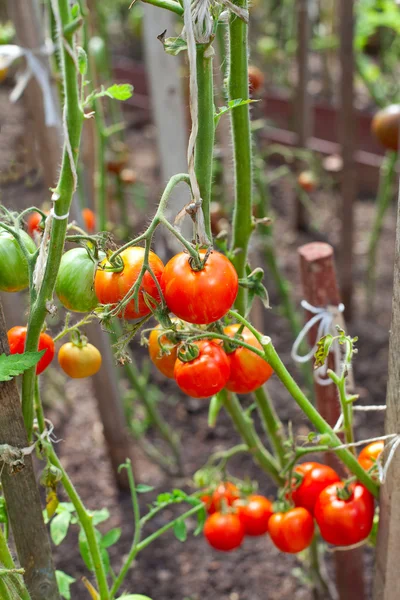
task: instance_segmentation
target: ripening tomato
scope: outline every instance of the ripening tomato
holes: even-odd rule
[[[265,79],[263,72],[257,67],[253,65],[249,65],[248,69],[249,83],[249,88],[251,92],[257,92],[263,87]]]
[[[237,506],[239,518],[244,526],[246,535],[251,536],[257,536],[262,535],[268,532],[268,526],[269,520],[273,513],[273,506],[269,499],[260,495],[251,495],[246,500],[238,502],[235,506]]]
[[[75,248],[66,252],[62,257],[59,271],[56,282],[56,293],[63,306],[68,310],[76,312],[90,312],[100,303],[94,291],[94,280],[96,269],[96,264],[90,257],[85,248]],[[100,258],[105,258],[104,253],[100,253]]]
[[[346,498],[345,482],[329,485],[320,495],[316,503],[314,514],[324,540],[332,544],[340,546],[347,546],[355,544],[365,539],[370,533],[372,528],[374,515],[374,500],[372,495],[362,484],[354,484],[349,486],[349,498],[341,499],[341,495]]]
[[[243,347],[240,347],[227,355],[230,364],[231,374],[226,387],[231,391],[241,394],[249,393],[255,390],[265,383],[270,378],[273,373],[273,369],[267,362],[250,350]],[[249,329],[245,327],[241,334],[244,341],[255,348],[262,349],[262,347],[254,335]],[[240,324],[233,324],[228,326],[224,329],[224,333],[233,338],[240,327]]]
[[[243,525],[239,518],[236,514],[229,513],[225,514],[220,512],[216,512],[207,518],[204,527],[204,535],[209,544],[215,549],[226,552],[231,551],[237,548],[242,544],[245,534],[245,530]]]
[[[304,171],[299,174],[297,182],[300,187],[307,192],[313,192],[316,188],[317,184],[317,180],[314,174],[310,171]]]
[[[230,375],[230,369],[228,357],[222,348],[215,343],[209,340],[201,340],[193,343],[193,346],[197,347],[199,351],[198,356],[189,362],[184,362],[178,357],[175,364],[174,373],[175,380],[182,391],[195,398],[207,398],[219,392],[225,387]]]
[[[127,185],[133,185],[137,180],[137,176],[136,172],[132,169],[128,168],[124,168],[121,172],[119,176],[121,182]]]
[[[313,518],[309,511],[302,507],[297,507],[282,513],[275,513],[269,518],[268,531],[273,542],[282,552],[291,553],[297,553],[302,551],[308,547],[312,541],[314,533],[314,523]]]
[[[120,253],[119,256],[123,262],[124,266],[123,270],[119,272],[110,272],[103,269],[109,264],[106,258],[99,266],[95,275],[95,292],[100,303],[116,305],[129,291],[137,280],[139,276],[143,263],[145,250],[141,247],[129,247]],[[142,291],[146,292],[159,303],[160,299],[157,286],[148,270],[143,277],[139,290],[138,303],[138,310],[135,309],[135,304],[134,300],[130,301],[123,310],[119,313],[118,317],[129,319],[136,319],[145,316],[151,312],[144,299]],[[164,265],[158,256],[154,253],[150,251],[149,260],[149,264],[157,280],[160,282],[164,268]]]
[[[53,359],[55,354],[55,347],[53,339],[47,334],[42,332],[39,339],[38,351],[46,350],[45,352],[37,364],[36,369],[36,374],[39,375],[49,366]],[[27,333],[27,327],[16,326],[7,331],[8,340],[11,354],[23,354],[25,351],[25,341]]]
[[[39,226],[42,222],[42,216],[39,212],[35,211],[31,213],[27,219],[27,230],[29,234],[33,239],[35,234],[36,233],[40,233],[44,230]]]
[[[92,233],[95,231],[96,225],[96,219],[95,214],[92,210],[88,208],[84,208],[82,211],[82,217],[85,224],[86,229],[88,233]]]
[[[58,353],[58,361],[64,372],[72,378],[84,378],[89,377],[97,373],[101,367],[102,361],[101,353],[99,351],[96,347],[89,343],[85,343],[81,345],[77,345],[71,342],[69,342],[62,345]]]
[[[387,149],[397,151],[398,149],[400,121],[400,104],[395,104],[386,107],[380,110],[374,115],[371,126],[372,131],[382,145]]]
[[[150,358],[159,371],[169,378],[174,379],[174,368],[177,357],[178,345],[173,343],[168,337],[168,334],[161,335],[162,333],[162,328],[160,324],[156,328],[151,331],[149,338],[149,352]],[[160,345],[160,343],[163,347],[163,350]]]
[[[196,271],[192,269],[188,253],[179,253],[169,261],[165,267],[161,282],[165,300],[169,309],[178,317],[188,322],[196,324],[208,324],[216,321],[225,315],[235,301],[238,290],[238,278],[234,267],[227,257],[220,253],[213,251],[210,255],[203,269]],[[206,254],[206,250],[201,250],[199,255],[203,258]]]
[[[208,514],[213,514],[228,506],[232,506],[240,497],[240,492],[236,485],[228,481],[226,482],[221,482],[210,495],[206,495],[201,498],[206,507]]]
[[[305,508],[313,515],[316,502],[321,492],[327,487],[332,484],[340,481],[338,474],[329,466],[314,462],[306,462],[295,467],[294,472],[304,476],[299,486],[292,491],[292,499],[296,506],[300,506]]]
[[[27,288],[29,284],[29,273],[27,261],[20,246],[14,236],[10,233],[0,228],[0,291],[9,292],[16,292]],[[37,249],[35,243],[26,232],[20,229],[19,234],[29,254],[33,254]]]
[[[364,470],[369,471],[376,463],[378,459],[384,448],[384,440],[379,440],[381,441],[376,441],[369,444],[362,450],[358,458],[358,463],[362,466]]]

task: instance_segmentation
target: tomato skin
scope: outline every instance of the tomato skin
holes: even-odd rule
[[[267,362],[250,350],[241,346],[227,355],[230,364],[231,374],[226,387],[229,390],[239,394],[244,394],[252,392],[264,384],[270,378],[273,373],[273,369]],[[244,341],[255,348],[262,349],[262,347],[254,335],[248,328],[244,328],[241,334]],[[239,323],[227,326],[224,330],[225,334],[233,338],[240,327]]]
[[[143,264],[144,254],[144,248],[140,247],[130,247],[120,253],[120,257],[124,263],[124,267],[123,271],[117,273],[104,271],[100,267],[108,264],[107,259],[102,262],[95,275],[95,292],[100,303],[105,304],[117,304],[128,292],[138,278]],[[135,305],[134,300],[128,303],[124,310],[119,313],[118,317],[128,319],[136,319],[147,315],[151,312],[144,300],[142,292],[145,291],[157,301],[161,300],[155,283],[149,272],[146,272],[143,278],[139,289],[138,304],[138,311],[135,310]],[[156,278],[160,282],[164,268],[163,264],[159,257],[154,253],[150,251],[149,258],[149,264]]]
[[[28,265],[24,255],[17,241],[12,234],[0,228],[0,291],[9,292],[15,292],[20,291],[28,287],[29,283],[29,276]],[[20,229],[19,234],[26,247],[29,254],[33,254],[37,249],[35,243],[26,232]]]
[[[100,370],[102,362],[102,358],[98,349],[90,343],[80,346],[76,345],[71,342],[69,342],[62,345],[58,353],[58,361],[64,372],[72,378],[76,379],[89,377],[95,374]]]
[[[206,507],[208,514],[210,515],[221,510],[225,506],[233,506],[235,502],[240,498],[240,493],[236,485],[228,481],[226,482],[221,482],[216,488],[211,495],[202,496],[202,500]]]
[[[295,472],[303,475],[303,479],[300,485],[292,491],[292,499],[296,506],[300,506],[305,508],[313,515],[315,505],[320,494],[325,488],[332,484],[340,481],[339,475],[329,466],[314,462],[306,462],[295,467]]]
[[[303,507],[296,507],[284,513],[275,513],[270,517],[268,525],[268,531],[273,542],[282,552],[291,553],[297,553],[302,551],[310,545],[312,541],[314,533],[314,523],[312,515]]]
[[[250,91],[255,92],[259,91],[263,87],[265,79],[263,72],[257,67],[253,65],[249,65],[248,69],[249,83],[249,87]]]
[[[314,175],[311,171],[304,171],[299,174],[298,179],[298,181],[297,179],[298,184],[303,190],[308,192],[312,192],[316,189],[317,185],[317,181]]]
[[[376,441],[369,444],[360,452],[358,459],[359,464],[367,471],[373,467],[378,459],[384,448],[384,440],[379,440],[381,441]]]
[[[266,497],[259,495],[250,495],[247,499],[245,504],[237,504],[239,518],[244,526],[246,535],[251,536],[259,536],[268,532],[268,526],[269,520],[273,513],[273,507],[271,502]]]
[[[207,518],[204,527],[204,535],[210,546],[217,550],[227,552],[231,551],[237,548],[242,544],[245,534],[244,526],[237,515],[232,513],[226,514],[220,512],[216,512]]]
[[[56,293],[63,306],[68,310],[75,312],[89,312],[95,309],[99,302],[94,290],[94,279],[96,270],[96,266],[89,256],[85,248],[75,248],[66,252],[62,257],[59,271],[56,282]],[[105,253],[100,253],[103,258]]]
[[[365,487],[360,484],[356,484],[350,487],[352,491],[352,496],[347,500],[342,500],[338,498],[337,491],[344,488],[345,483],[342,482],[329,485],[320,495],[315,506],[314,514],[319,527],[323,539],[329,543],[340,546],[347,546],[355,544],[365,539],[369,534],[372,528],[374,513],[374,500],[372,495]]]
[[[96,219],[95,214],[92,210],[88,208],[84,208],[82,211],[82,217],[85,224],[86,229],[88,233],[92,233],[95,231],[96,223]]]
[[[223,254],[213,251],[210,255],[203,270],[197,271],[192,270],[187,253],[176,254],[166,265],[161,282],[164,297],[169,309],[178,317],[190,323],[199,324],[208,324],[216,321],[223,317],[233,304],[238,292],[238,278],[232,263]],[[206,251],[201,249],[200,256],[204,258]]]
[[[230,367],[228,357],[222,348],[213,342],[208,340],[200,340],[192,344],[199,348],[199,353],[198,357],[189,362],[184,362],[177,358],[174,370],[174,377],[180,389],[188,395],[195,398],[207,398],[219,392],[225,387],[230,375]]]
[[[397,151],[398,149],[400,121],[400,104],[392,104],[380,110],[374,115],[371,126],[372,131],[382,145],[387,149]]]
[[[174,371],[175,363],[177,358],[178,346],[168,339],[167,335],[162,335],[160,341],[162,345],[169,349],[170,354],[161,354],[161,348],[159,342],[159,336],[161,335],[162,329],[161,325],[159,325],[151,331],[149,338],[149,351],[150,359],[160,372],[170,379],[174,379]]]
[[[53,339],[47,334],[42,332],[39,339],[38,351],[46,350],[45,352],[37,364],[36,369],[36,374],[39,375],[49,366],[53,359],[55,354],[55,347]],[[25,341],[27,333],[27,327],[16,326],[7,331],[8,340],[11,354],[23,354],[25,351]]]

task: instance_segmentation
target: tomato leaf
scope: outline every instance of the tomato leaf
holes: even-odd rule
[[[329,354],[334,338],[331,334],[327,334],[320,339],[317,343],[317,349],[314,355],[315,360],[314,369],[316,369],[324,365],[327,358]]]
[[[214,123],[216,129],[222,116],[232,110],[241,106],[247,105],[254,102],[259,102],[259,100],[249,99],[244,100],[240,98],[241,99],[236,99],[229,101],[227,106],[219,107],[218,111],[219,112],[215,111],[214,116]]]
[[[91,512],[92,519],[93,525],[97,525],[105,521],[110,518],[110,513],[108,509],[107,508],[103,508],[103,509],[96,511]]]
[[[56,570],[56,578],[59,591],[61,596],[66,600],[71,600],[70,586],[77,580],[62,571]]]
[[[69,527],[71,519],[71,514],[68,512],[63,512],[56,515],[51,522],[50,527],[50,534],[53,542],[57,547],[64,540],[68,532]]]
[[[133,93],[133,86],[130,84],[114,84],[105,90],[105,95],[109,96],[109,97],[120,101],[124,101],[132,97]]]
[[[175,537],[181,542],[182,542],[186,541],[187,537],[187,530],[185,521],[181,519],[180,519],[175,522],[173,530],[174,530]]]
[[[145,493],[150,492],[154,490],[154,487],[146,485],[147,484],[138,484],[136,487],[136,492],[139,493]]]
[[[175,56],[181,52],[187,50],[187,45],[186,41],[181,37],[175,37],[165,38],[165,32],[157,37],[162,44],[166,53]]]
[[[46,350],[43,350],[39,352],[26,352],[22,354],[5,355],[5,354],[0,355],[0,382],[5,381],[10,381],[15,377],[23,373],[28,369],[36,365]]]
[[[120,528],[115,528],[106,533],[102,538],[101,543],[102,547],[107,548],[108,548],[116,543],[119,539],[121,535],[122,531]]]

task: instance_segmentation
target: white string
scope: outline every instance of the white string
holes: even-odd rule
[[[314,315],[305,325],[294,342],[291,353],[293,360],[299,363],[304,363],[309,361],[314,355],[317,349],[317,342],[306,355],[302,356],[299,353],[299,349],[312,327],[318,324],[318,330],[316,340],[318,341],[327,334],[337,335],[334,326],[336,314],[344,312],[344,306],[341,302],[338,306],[329,306],[325,308],[315,307],[305,300],[302,300],[301,306]],[[328,365],[326,360],[326,363],[314,371],[314,377],[316,382],[322,386],[327,386],[334,383],[327,375]],[[335,372],[339,373],[340,368],[341,354],[340,347],[336,339],[332,346],[335,363]]]
[[[366,406],[353,406],[353,410],[356,411],[364,412],[373,411],[383,411],[387,409],[386,405],[368,405]]]

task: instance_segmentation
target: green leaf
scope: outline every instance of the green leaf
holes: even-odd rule
[[[164,47],[165,52],[171,55],[176,56],[181,52],[187,50],[187,45],[186,41],[181,37],[175,37],[165,38],[159,35],[158,38],[162,43]]]
[[[0,355],[0,382],[5,381],[9,381],[13,379],[13,377],[17,376],[23,373],[28,369],[36,365],[44,354],[45,350],[38,352],[26,352],[22,354],[5,355],[5,354]]]
[[[218,111],[215,112],[214,117],[214,124],[216,129],[220,119],[223,115],[236,108],[250,104],[250,103],[259,102],[259,100],[251,99],[245,99],[247,100],[239,99],[228,101],[228,105],[223,107],[219,107]]]
[[[54,544],[58,546],[65,538],[67,534],[71,519],[71,513],[67,512],[63,512],[56,515],[52,520],[50,526],[50,532],[51,538]]]
[[[110,518],[110,513],[108,509],[107,508],[103,508],[103,509],[96,511],[91,512],[92,519],[93,525],[97,525],[105,521]]]
[[[121,535],[122,531],[120,528],[117,528],[113,529],[108,532],[102,537],[101,544],[104,548],[107,548],[115,544],[119,539]]]
[[[105,95],[106,95],[112,98],[120,101],[124,101],[132,97],[133,91],[133,86],[130,84],[114,84],[105,90]]]
[[[77,580],[62,571],[56,570],[56,578],[59,591],[61,596],[66,600],[71,600],[70,588],[71,584]]]
[[[150,492],[154,490],[154,487],[146,485],[147,484],[138,484],[136,487],[136,492],[139,493],[145,493]]]
[[[198,523],[196,528],[194,532],[194,536],[198,536],[203,530],[205,521],[207,516],[206,511],[204,506],[204,510],[199,511],[197,514],[198,519]]]
[[[78,18],[80,15],[80,7],[78,3],[75,3],[71,8],[71,16],[72,20]]]
[[[79,71],[81,75],[85,75],[87,71],[88,62],[87,55],[85,51],[82,47],[78,47],[77,51],[78,59],[78,65]]]
[[[181,542],[182,542],[186,541],[187,537],[187,530],[185,521],[181,519],[180,519],[175,522],[173,530],[176,538]]]
[[[320,339],[317,344],[317,349],[314,356],[315,360],[314,368],[316,369],[324,365],[327,358],[329,354],[334,338],[332,335],[328,334]]]

